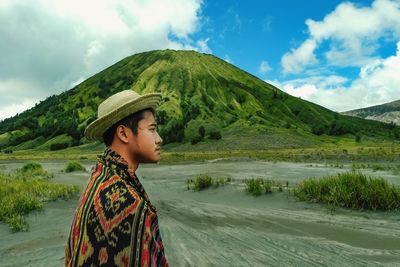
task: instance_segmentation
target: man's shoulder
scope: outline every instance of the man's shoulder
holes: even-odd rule
[[[98,182],[95,194],[95,198],[102,199],[105,201],[118,202],[123,202],[132,203],[141,200],[141,198],[139,194],[136,190],[127,180],[127,179],[123,173],[112,168],[106,165],[98,163],[92,173],[92,178],[98,178],[102,173],[101,181]]]
[[[101,162],[98,162],[92,167],[91,172],[91,180],[101,180],[98,182],[103,182],[111,178],[112,177],[115,179],[121,179],[122,181],[122,172],[117,170],[117,169],[110,166]]]
[[[92,169],[91,177],[85,191],[84,203],[88,199],[93,199],[91,202],[96,205],[101,205],[112,202],[114,204],[119,203],[118,205],[122,204],[131,205],[140,202],[142,198],[135,188],[128,182],[124,174],[118,171],[111,167],[101,163],[97,163]]]

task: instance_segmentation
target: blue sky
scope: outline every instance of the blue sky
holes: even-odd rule
[[[337,1],[297,0],[240,1],[176,0],[84,0],[0,0],[0,95],[0,120],[27,109],[48,96],[65,91],[112,64],[129,55],[155,49],[191,49],[217,56],[293,95],[303,98],[336,111],[342,111],[375,105],[400,99],[400,0]]]
[[[202,39],[210,39],[207,43],[213,53],[219,57],[233,61],[234,64],[245,70],[264,78],[271,78],[280,77],[282,73],[280,64],[280,60],[283,55],[292,48],[300,44],[307,36],[305,33],[307,29],[305,22],[307,18],[312,18],[316,20],[321,20],[327,14],[334,10],[341,1],[295,1],[297,0],[285,1],[276,0],[274,1],[209,1],[205,2],[202,10],[203,21],[201,27],[201,31],[195,34],[196,37]],[[266,60],[272,69],[266,74],[260,75],[259,70],[259,63]]]
[[[400,20],[396,16],[400,16],[399,1],[288,1],[240,1],[206,2],[202,8],[203,22],[201,30],[195,35],[205,40],[212,53],[265,80],[292,94],[320,104],[336,111],[342,111],[374,105],[400,99],[400,86],[399,82],[400,70],[399,57],[392,58],[393,64],[389,67],[385,66],[389,57],[396,56],[397,44],[400,40],[399,35]],[[313,44],[315,47],[311,56],[299,48],[304,44]]]

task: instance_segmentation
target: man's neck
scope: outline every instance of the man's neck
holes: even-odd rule
[[[128,168],[132,170],[135,173],[139,165],[139,163],[131,157],[129,153],[122,147],[111,145],[110,148],[121,156],[128,164]]]
[[[128,162],[128,168],[132,170],[133,172],[137,172],[136,171],[139,165],[137,162],[132,162],[134,163]]]

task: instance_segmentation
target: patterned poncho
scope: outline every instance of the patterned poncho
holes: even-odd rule
[[[146,192],[134,172],[129,169],[127,163],[122,157],[108,147],[100,157],[92,172],[91,178],[83,192],[73,220],[66,248],[65,266],[168,266],[158,225],[157,212],[150,202]]]

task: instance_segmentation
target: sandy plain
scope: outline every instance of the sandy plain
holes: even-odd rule
[[[251,196],[244,191],[244,179],[254,177],[279,180],[290,185],[309,177],[318,177],[348,170],[349,166],[339,169],[320,164],[314,164],[258,161],[243,158],[230,160],[221,159],[202,162],[191,162],[183,164],[155,164],[141,165],[137,172],[152,202],[158,209],[160,228],[168,261],[171,266],[398,266],[400,262],[400,212],[366,212],[338,209],[332,213],[323,205],[299,202],[292,196],[284,192],[276,192],[258,197]],[[74,211],[78,200],[77,196],[68,201],[59,201],[46,203],[44,212],[35,212],[29,215],[28,220],[30,227],[28,232],[11,233],[7,225],[0,223],[0,266],[63,266],[65,244]],[[75,184],[82,188],[90,175],[89,171],[94,162],[84,162],[87,172],[77,172],[69,173],[61,172],[67,161],[39,161],[45,169],[55,174],[53,182]],[[233,182],[227,185],[196,192],[187,189],[185,181],[202,173],[214,176],[233,177]],[[384,171],[362,170],[365,173],[383,177],[400,186],[400,177]],[[24,161],[0,161],[0,169],[9,172],[24,165]]]

